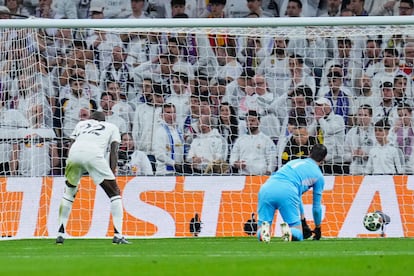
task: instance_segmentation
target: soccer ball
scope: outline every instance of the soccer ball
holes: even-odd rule
[[[367,213],[364,217],[363,222],[365,228],[370,231],[376,231],[380,229],[381,228],[383,224],[383,220],[380,214],[379,214],[375,212],[369,212],[371,213]]]

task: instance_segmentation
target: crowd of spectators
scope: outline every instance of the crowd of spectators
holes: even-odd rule
[[[223,174],[270,174],[290,160],[307,157],[312,146],[320,142],[328,147],[328,155],[322,169],[325,174],[410,174],[414,172],[412,107],[414,103],[413,71],[414,57],[414,38],[406,34],[384,35],[380,34],[322,37],[314,34],[303,37],[229,35],[199,32],[175,33],[64,29],[49,28],[38,30],[5,30],[0,37],[1,58],[0,89],[0,174],[29,176],[58,175],[63,173],[70,135],[77,123],[88,118],[93,110],[104,111],[108,121],[117,125],[122,135],[118,174],[130,175]],[[153,0],[72,0],[4,0],[0,10],[0,19],[36,17],[55,19],[150,18],[187,18],[339,16],[413,15],[413,0],[390,1],[336,0],[321,1],[315,0],[173,0],[169,1]]]

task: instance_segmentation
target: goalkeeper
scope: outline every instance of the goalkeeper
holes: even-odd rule
[[[321,203],[321,199],[324,186],[324,177],[319,167],[327,155],[327,150],[325,146],[321,144],[316,144],[311,150],[309,158],[292,160],[285,165],[270,177],[260,189],[258,196],[258,237],[259,241],[270,242],[271,235],[270,231],[275,211],[278,209],[285,223],[281,223],[282,237],[284,241],[300,241],[304,239],[302,227],[304,217],[301,222],[301,213],[303,213],[302,201],[301,197],[303,193],[307,191],[311,188],[313,189],[313,208],[312,208],[315,227],[313,231],[313,239],[318,241],[321,237],[321,222],[322,218]]]

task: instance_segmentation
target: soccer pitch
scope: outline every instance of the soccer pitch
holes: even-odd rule
[[[111,239],[67,239],[64,245],[56,246],[53,239],[8,240],[0,242],[0,275],[192,275],[253,275],[258,272],[267,275],[404,275],[411,275],[414,261],[414,239],[409,238],[325,239],[319,241],[283,242],[274,236],[270,244],[258,243],[255,237],[243,238],[187,238],[165,239],[132,239],[133,245],[111,245]]]

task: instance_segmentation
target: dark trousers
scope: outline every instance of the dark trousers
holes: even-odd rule
[[[7,162],[3,163],[0,163],[0,175],[10,175],[10,170],[9,163]]]
[[[321,168],[323,173],[323,174],[330,175],[348,175],[349,173],[349,167],[350,165],[346,163],[342,164],[323,164]]]

